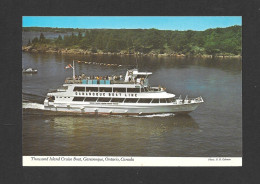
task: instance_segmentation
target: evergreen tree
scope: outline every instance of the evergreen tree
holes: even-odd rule
[[[56,40],[55,39],[55,44],[61,44],[63,40],[61,35],[60,34]]]
[[[78,44],[82,39],[83,37],[81,32],[78,32]]]
[[[36,37],[32,40],[32,44],[37,44],[39,41],[38,37]]]
[[[30,38],[27,44],[27,46],[30,46],[31,44]]]
[[[46,44],[55,45],[59,47],[88,49],[95,51],[100,50],[106,52],[114,52],[127,51],[130,53],[134,51],[136,52],[149,53],[151,52],[156,53],[166,53],[193,54],[203,54],[218,55],[241,54],[242,46],[241,39],[242,41],[241,26],[231,26],[233,27],[210,29],[203,31],[167,31],[152,29],[124,29],[118,30],[104,29],[100,30],[66,29],[59,29],[55,28],[55,31],[70,31],[72,35],[65,35],[63,39],[60,34],[55,40],[46,39],[41,32],[39,39],[37,37],[32,40],[31,44],[34,45]],[[34,30],[49,31],[53,28],[44,29],[37,28],[32,28]],[[79,31],[77,35],[74,34],[75,31]],[[83,30],[86,34],[81,34]]]
[[[39,42],[41,43],[45,43],[46,39],[44,35],[43,34],[42,32],[40,35]]]

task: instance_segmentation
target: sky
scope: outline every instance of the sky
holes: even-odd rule
[[[242,25],[242,16],[178,16],[68,16],[23,16],[23,27],[46,27],[69,28],[79,28],[94,29],[96,28],[100,29],[104,28],[113,29],[123,29],[121,28],[130,29],[148,29],[153,28],[161,30],[193,30],[202,31],[211,28],[223,27],[227,27],[235,25]]]

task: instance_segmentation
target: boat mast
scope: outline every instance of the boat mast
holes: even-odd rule
[[[136,63],[136,69],[138,69],[137,54],[134,46],[135,61]]]
[[[136,54],[135,55],[136,65],[136,69],[138,69],[138,64]]]
[[[73,80],[75,80],[75,73],[74,60],[73,61],[73,68],[72,66],[73,70]]]

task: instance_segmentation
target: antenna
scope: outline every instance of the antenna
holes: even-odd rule
[[[75,80],[75,71],[74,62],[74,58],[73,61],[73,68],[72,66],[73,70],[73,80]]]
[[[135,57],[136,63],[136,67],[138,70],[138,66],[137,57]],[[135,56],[136,56],[136,55],[135,54]]]
[[[136,67],[138,70],[138,64],[136,56],[136,54],[135,44],[132,38],[132,43],[134,48],[134,52],[136,61]]]

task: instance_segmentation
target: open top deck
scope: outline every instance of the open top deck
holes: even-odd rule
[[[95,84],[93,85],[100,84],[104,85],[117,84],[139,84],[143,86],[148,86],[148,76],[152,74],[151,72],[138,72],[138,69],[134,69],[130,70],[127,70],[124,80],[122,75],[116,76],[117,75],[109,76],[87,76],[84,74],[78,75],[80,76],[73,75],[73,78],[70,77],[65,79],[65,84]]]

